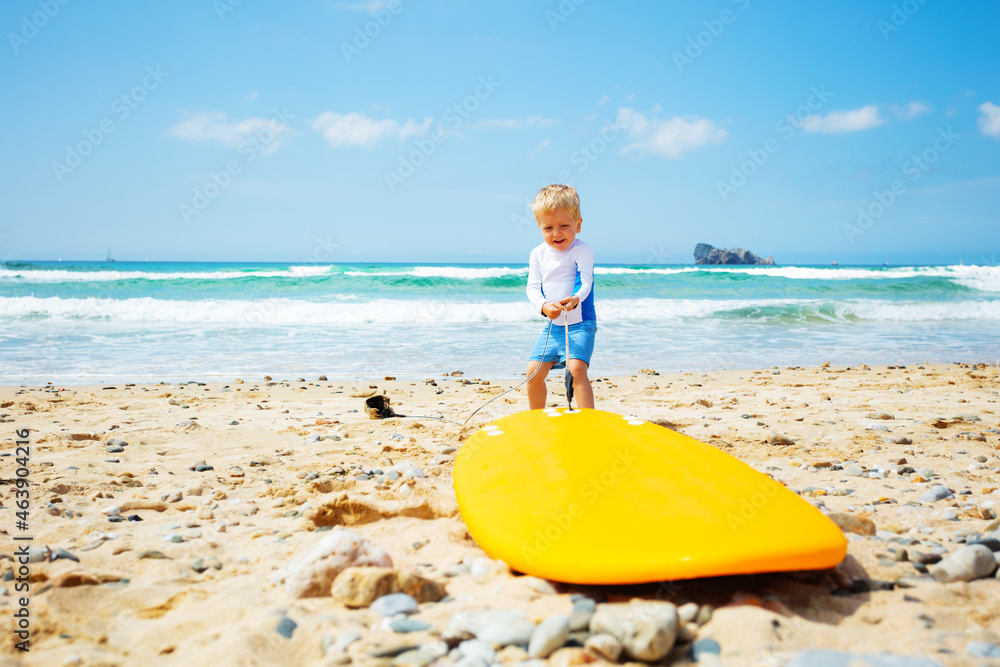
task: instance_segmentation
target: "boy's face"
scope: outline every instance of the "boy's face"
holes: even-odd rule
[[[580,232],[582,224],[582,218],[577,218],[567,209],[558,209],[553,211],[543,212],[536,215],[536,219],[543,236],[545,243],[556,250],[565,251],[573,244],[576,234]]]

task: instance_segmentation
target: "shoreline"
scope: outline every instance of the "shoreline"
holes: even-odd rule
[[[491,403],[464,426],[432,419],[369,419],[362,408],[366,394],[384,391],[398,412],[440,416],[460,422],[483,403],[521,381],[477,380],[467,375],[405,380],[264,381],[263,377],[198,384],[163,384],[0,387],[4,432],[0,453],[14,456],[14,430],[31,429],[32,546],[72,554],[31,563],[33,648],[23,664],[63,664],[76,655],[87,663],[157,660],[326,664],[393,662],[373,655],[400,647],[438,647],[456,614],[486,607],[523,613],[532,622],[573,611],[574,595],[589,596],[599,604],[638,598],[711,608],[706,623],[688,628],[689,635],[719,643],[721,665],[779,664],[806,648],[932,656],[953,665],[977,664],[964,652],[970,641],[1000,644],[1000,579],[940,583],[921,573],[913,560],[954,554],[969,540],[997,535],[1000,500],[1000,366],[966,364],[756,369],[593,377],[597,408],[665,425],[728,453],[785,485],[847,527],[848,559],[835,570],[701,579],[632,587],[580,587],[516,575],[486,556],[468,534],[458,513],[451,481],[452,462],[464,439],[491,420],[527,408],[523,388]],[[369,608],[352,609],[328,597],[294,598],[278,580],[283,569],[326,534],[315,520],[332,512],[336,523],[387,551],[396,570],[419,573],[448,587],[445,601],[421,603],[414,619],[432,628],[401,635]],[[17,598],[10,581],[0,583],[0,628],[10,629]],[[13,534],[14,488],[0,485],[0,529]],[[549,404],[563,406],[562,372],[549,374]],[[939,484],[951,489],[952,497],[930,502],[923,495]],[[297,625],[291,640],[275,630],[285,617]],[[330,649],[346,632],[359,637],[343,649]],[[0,652],[12,653],[11,632],[4,632]],[[670,664],[687,665],[685,643]],[[12,570],[12,560],[1,560],[0,573]],[[594,539],[629,539],[609,532]],[[511,646],[503,656],[524,658]]]
[[[53,385],[90,390],[110,385],[148,387],[176,386],[197,383],[222,386],[240,381],[249,384],[263,384],[267,382],[294,384],[303,382],[315,384],[320,382],[344,384],[372,382],[385,382],[385,377],[391,377],[397,382],[420,383],[427,379],[438,379],[450,377],[470,377],[474,374],[459,370],[445,373],[431,372],[422,374],[383,376],[368,374],[333,376],[320,380],[324,375],[294,373],[278,379],[266,380],[268,373],[227,374],[225,378],[220,374],[191,374],[172,376],[133,376],[75,377],[52,380],[53,375],[22,379],[0,378],[0,389],[38,387]],[[868,364],[864,363],[842,364],[827,362],[822,365],[793,365],[757,367],[695,369],[683,371],[667,371],[655,374],[664,376],[677,375],[727,373],[762,373],[774,370],[809,370],[835,372],[855,370],[865,368],[874,370],[917,369],[922,367],[982,366],[1000,368],[1000,361],[978,361],[903,361]],[[501,376],[477,377],[473,380],[507,384],[521,382],[527,374],[523,371],[517,376]],[[628,378],[646,374],[644,368],[631,372],[611,372],[593,377]],[[561,368],[551,373],[563,373]]]

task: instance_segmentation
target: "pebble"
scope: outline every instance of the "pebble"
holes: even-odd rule
[[[199,573],[203,572],[210,568],[221,570],[222,568],[222,563],[215,557],[211,557],[207,559],[199,558],[191,563],[190,567],[195,571]]]
[[[388,554],[373,543],[353,532],[337,528],[328,532],[308,549],[296,556],[283,573],[287,594],[293,598],[329,596],[332,583],[338,574],[347,567],[356,566],[392,567],[392,561]]]
[[[970,581],[992,575],[997,568],[997,563],[992,553],[988,547],[981,545],[971,545],[962,547],[929,569],[931,575],[939,582],[946,583],[957,581]]]
[[[124,448],[119,445],[111,445],[106,448],[106,452],[109,454],[115,454],[124,452]]]
[[[407,594],[403,593],[392,593],[381,597],[377,599],[371,604],[370,609],[377,614],[383,617],[392,617],[398,614],[414,614],[419,611],[418,604],[414,598]]]
[[[590,622],[596,608],[596,604],[594,600],[589,598],[582,598],[574,601],[572,612],[569,618],[569,628],[571,632],[577,632],[589,629]]]
[[[142,550],[136,553],[137,559],[170,559],[170,557],[166,555],[159,551],[153,550]]]
[[[454,636],[469,634],[488,643],[503,646],[512,644],[527,645],[535,629],[535,624],[530,621],[520,612],[505,610],[481,610],[483,611],[461,612],[452,617],[448,627],[448,634]]]
[[[51,553],[50,557],[50,561],[54,561],[58,559],[64,559],[71,560],[75,562],[80,562],[78,557],[62,548],[57,548]]]
[[[570,630],[569,616],[557,614],[545,619],[534,629],[528,647],[529,658],[546,659],[556,650],[562,647],[568,641]]]
[[[409,478],[423,478],[427,476],[424,473],[420,468],[416,467],[411,467],[404,473],[404,477]]]
[[[214,470],[213,466],[205,464],[195,466],[194,471],[197,472],[203,472],[210,471]]]
[[[851,464],[852,465],[845,465],[843,469],[844,474],[848,476],[855,477],[859,477],[864,475],[864,470],[859,466]]]
[[[463,657],[480,659],[487,665],[491,664],[494,660],[496,653],[490,644],[478,639],[464,640],[459,644],[458,648],[459,654]]]
[[[289,639],[291,639],[293,633],[297,626],[297,624],[291,619],[286,616],[283,616],[276,627],[276,631],[283,636]]]
[[[971,546],[971,545],[980,544],[988,548],[993,552],[1000,552],[1000,539],[993,537],[983,537],[983,538],[971,540],[966,543]]]
[[[489,558],[481,557],[472,562],[470,569],[470,573],[473,579],[477,583],[483,583],[487,581],[495,566],[495,561]]]
[[[633,659],[648,662],[660,661],[671,650],[677,637],[679,622],[676,606],[668,602],[636,601],[629,603],[611,603],[598,605],[590,625],[590,632],[610,634],[622,643],[626,654]]]
[[[429,630],[432,626],[428,622],[410,618],[404,615],[402,615],[392,619],[388,626],[396,633],[404,634],[414,632]]]
[[[617,663],[623,651],[623,646],[616,638],[608,634],[592,634],[585,640],[584,647],[589,653],[612,663]]]
[[[965,648],[965,654],[977,657],[996,658],[1000,658],[1000,647],[995,644],[987,642],[974,640],[968,642]]]
[[[909,445],[913,443],[912,439],[905,436],[896,436],[891,439],[891,443],[899,445]]]
[[[899,656],[891,654],[852,654],[840,651],[812,649],[798,652],[783,667],[852,667],[856,665],[863,665],[867,667],[940,667],[941,663],[930,658],[911,656]]]
[[[931,487],[920,496],[919,501],[922,502],[935,502],[940,500],[954,497],[950,490],[948,488],[941,485],[936,485]]]
[[[690,623],[694,621],[697,616],[699,608],[697,603],[692,602],[681,605],[677,610],[679,618],[685,623]]]
[[[721,655],[721,648],[718,642],[710,638],[703,638],[693,643],[691,650],[692,656],[695,661],[701,661],[701,656],[704,654],[708,654]]]

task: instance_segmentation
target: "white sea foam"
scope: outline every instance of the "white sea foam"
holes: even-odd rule
[[[595,266],[596,275],[675,275],[705,273],[732,273],[797,280],[845,281],[850,280],[898,280],[914,278],[943,277],[974,290],[1000,293],[1000,266],[956,266],[871,268],[859,267],[729,266],[648,267],[639,268]],[[232,280],[248,278],[303,278],[330,275],[338,272],[339,266],[317,264],[313,265],[294,265],[283,269],[162,272],[147,271],[91,270],[70,271],[63,269],[14,269],[0,268],[0,284],[111,282],[135,280],[165,281],[170,280]],[[372,270],[350,269],[341,272],[345,277],[411,276],[421,278],[441,278],[470,281],[509,276],[526,276],[528,267],[401,266],[397,267],[380,267]]]
[[[501,302],[422,299],[404,300],[335,301],[323,302],[278,298],[254,300],[169,300],[146,297],[124,299],[31,297],[0,297],[0,319],[106,320],[111,322],[202,324],[215,324],[253,327],[267,325],[326,325],[332,328],[370,324],[405,324],[414,326],[541,321],[528,303],[522,300]],[[813,319],[846,322],[853,320],[899,322],[1000,321],[1000,300],[937,302],[899,302],[872,300],[835,301],[778,299],[730,300],[607,299],[600,302],[598,310],[599,322],[671,322],[706,319],[721,316],[768,321],[778,318],[802,321]]]
[[[330,272],[331,266],[293,266],[286,270],[168,272],[134,271],[71,271],[56,269],[28,269],[22,270],[0,269],[0,280],[16,284],[35,283],[116,282],[134,280],[164,281],[169,280],[231,280],[245,278],[296,278],[326,274]]]

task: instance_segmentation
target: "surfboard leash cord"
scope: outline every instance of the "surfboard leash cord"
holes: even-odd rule
[[[494,401],[518,389],[532,379],[537,373],[541,366],[541,360],[531,375],[514,387],[492,398],[474,411],[461,423],[441,417],[413,415],[397,415],[404,418],[413,418],[434,419],[459,425],[464,427],[473,416]],[[568,367],[569,355],[569,336],[568,311],[564,311],[564,327],[566,351],[566,361],[565,382],[567,393],[567,403],[572,411],[572,400],[573,396],[572,377]],[[553,320],[549,319],[545,340],[541,357],[544,358],[553,325]]]

